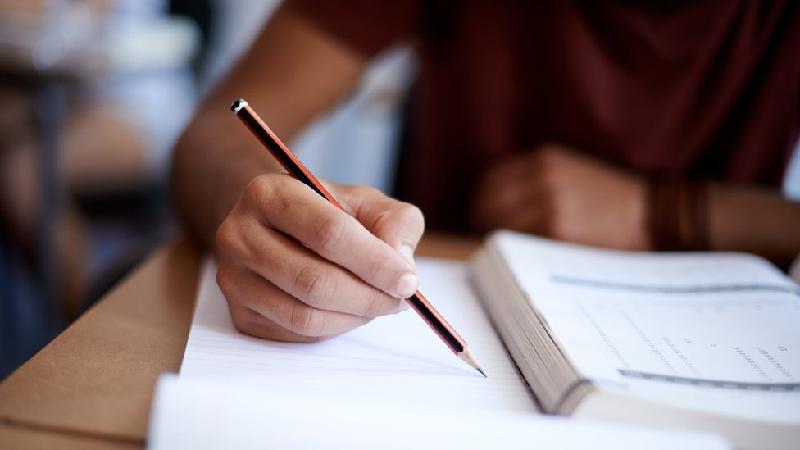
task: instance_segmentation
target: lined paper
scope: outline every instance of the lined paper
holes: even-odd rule
[[[719,437],[700,433],[683,433],[538,416],[529,392],[469,286],[464,264],[420,259],[417,264],[422,291],[467,341],[489,378],[484,378],[455,357],[412,310],[379,319],[349,333],[318,344],[287,344],[252,338],[237,332],[230,319],[226,303],[215,282],[215,265],[210,259],[204,264],[196,309],[180,375],[162,377],[156,390],[148,442],[150,450],[237,448],[241,449],[282,448],[403,449],[407,448],[512,449],[539,448],[566,449],[675,448],[721,450],[728,448]]]
[[[331,391],[345,392],[354,400],[380,401],[417,408],[456,408],[535,412],[535,403],[468,284],[465,266],[460,263],[421,259],[417,263],[421,290],[469,344],[470,349],[489,377],[485,379],[453,355],[413,310],[377,319],[351,332],[324,342],[311,344],[280,343],[249,337],[238,332],[231,321],[226,302],[215,281],[215,263],[209,259],[204,264],[196,308],[181,370],[181,378],[212,378],[288,389],[299,386],[311,396]]]

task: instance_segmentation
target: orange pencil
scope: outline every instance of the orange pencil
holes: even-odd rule
[[[260,118],[244,99],[238,99],[233,102],[231,109],[290,175],[302,182],[337,207],[344,210],[332,195],[280,140],[277,136]],[[406,300],[450,349],[454,354],[476,370],[486,378],[486,375],[474,360],[467,348],[466,343],[419,291]]]

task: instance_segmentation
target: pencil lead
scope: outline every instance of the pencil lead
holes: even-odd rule
[[[465,362],[471,367],[473,368],[486,378],[488,377],[476,362],[468,350],[465,349],[456,355]]]

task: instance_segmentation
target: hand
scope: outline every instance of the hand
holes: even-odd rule
[[[640,178],[558,145],[550,144],[531,152],[512,157],[492,167],[479,183],[473,211],[474,225],[482,230],[502,228],[537,234],[564,241],[619,249],[646,250],[650,245],[645,223],[645,200],[644,183]]]
[[[253,336],[281,341],[310,342],[340,334],[364,324],[378,316],[392,314],[407,308],[404,298],[411,297],[417,287],[413,253],[424,229],[424,220],[418,208],[387,197],[375,189],[357,186],[329,186],[331,192],[351,215],[338,209],[302,183],[284,174],[265,174],[253,179],[216,233],[217,281],[228,302],[233,321],[239,330]]]

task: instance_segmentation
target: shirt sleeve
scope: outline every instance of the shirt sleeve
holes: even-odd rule
[[[422,11],[422,0],[393,0],[389,1],[373,0],[343,0],[331,1],[309,0],[288,0],[289,5],[348,47],[367,57],[371,57],[388,46],[400,41],[411,40],[418,30]]]

